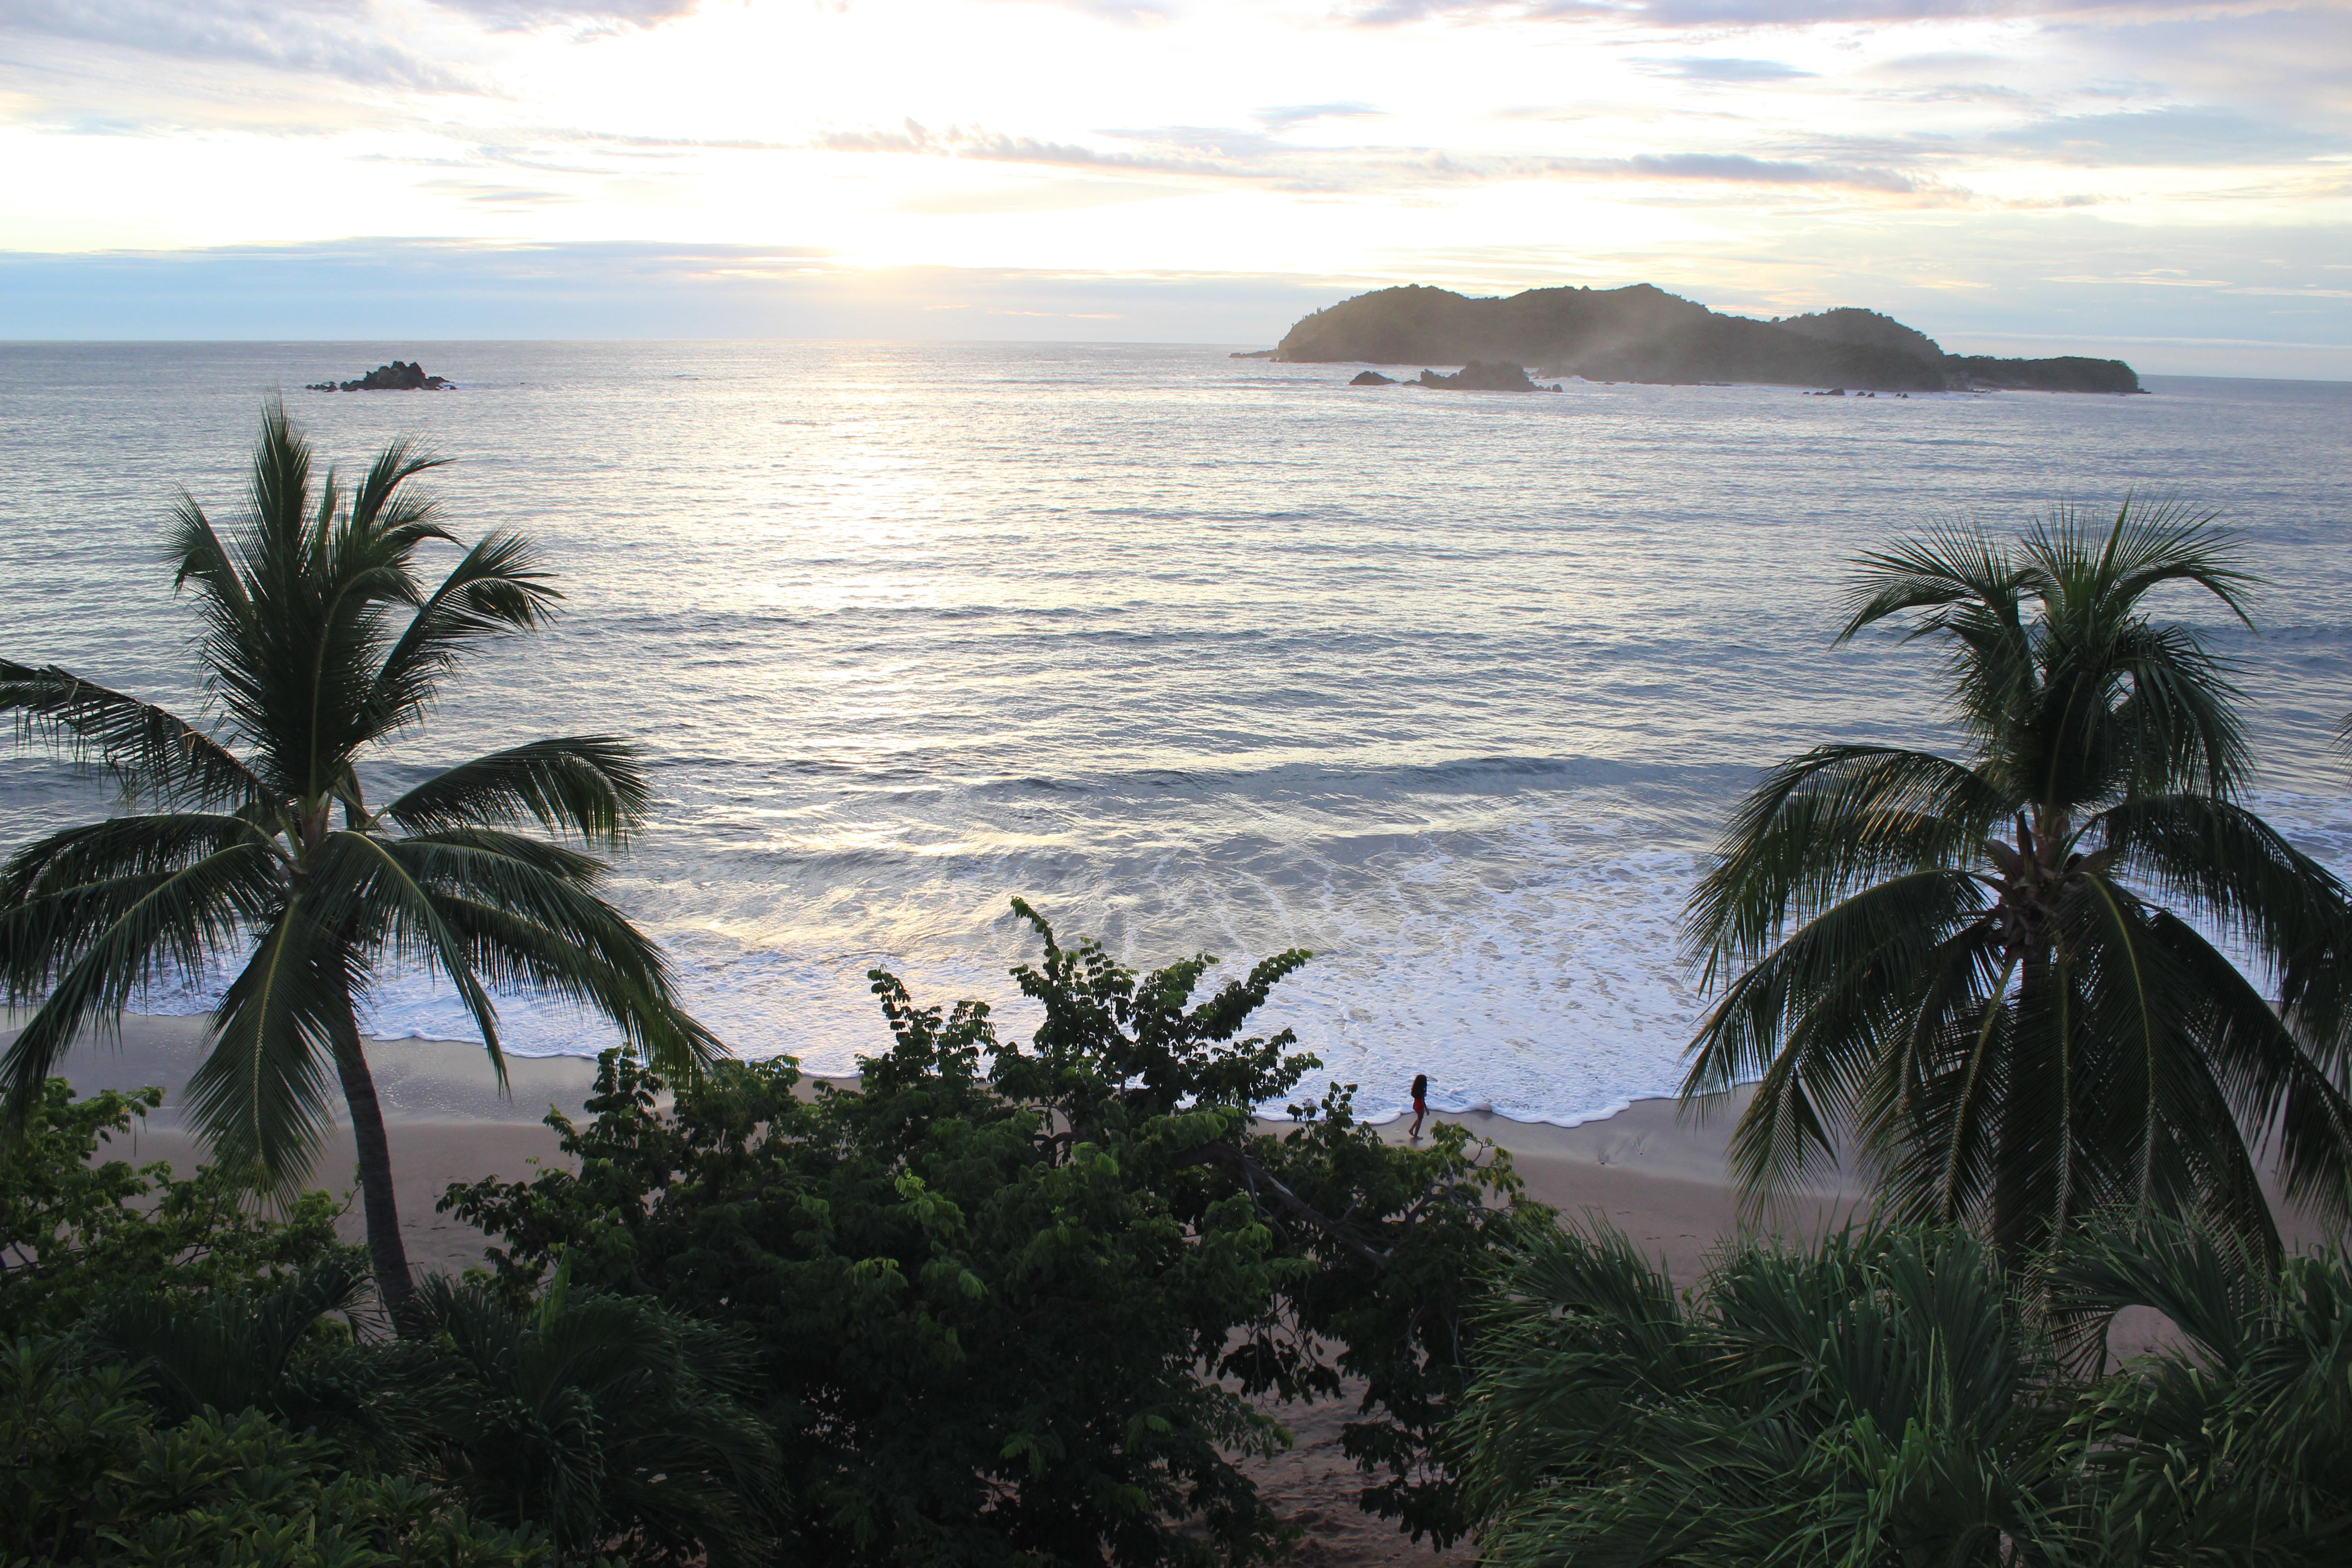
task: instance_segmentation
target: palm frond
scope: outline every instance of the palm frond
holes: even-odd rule
[[[226,989],[215,1013],[212,1047],[186,1085],[185,1110],[218,1154],[233,1163],[251,1163],[278,1184],[286,1184],[307,1172],[318,1144],[331,1122],[328,1066],[333,1060],[339,1025],[348,1017],[353,987],[365,983],[331,931],[320,929],[311,910],[298,901],[265,931],[247,965]]]
[[[557,847],[508,835],[469,830],[391,841],[384,850],[407,867],[416,885],[430,889],[439,918],[463,939],[472,968],[496,989],[570,999],[599,1011],[663,1072],[691,1080],[726,1052],[719,1039],[676,1005],[667,962],[656,945],[615,908],[586,889]]]
[[[0,910],[93,883],[152,876],[174,871],[234,845],[268,846],[268,837],[246,818],[211,814],[181,813],[116,817],[61,831],[15,851],[0,868]]]
[[[1937,950],[1916,999],[1900,1018],[1899,1048],[1893,1040],[1866,1074],[1853,1123],[1862,1158],[1877,1178],[1881,1210],[1890,1218],[1948,1225],[1979,1212],[1992,1192],[2000,1151],[2000,1118],[2018,1020],[2016,957],[1998,950],[1990,926],[1979,923],[1962,929]]]
[[[1702,966],[1702,985],[1712,985],[1720,966],[1766,951],[1792,924],[1801,924],[1879,877],[1961,866],[1975,856],[1979,842],[2014,806],[1979,773],[1932,753],[1885,747],[1843,744],[1822,747],[1774,767],[1741,804],[1718,844],[1713,864],[1685,908],[1685,941],[1690,956]]]
[[[2235,803],[2189,793],[2127,799],[2092,824],[2092,834],[2116,859],[2116,870],[2211,921],[2268,964],[2279,984],[2281,1007],[2331,1065],[2341,1064],[2352,1049],[2352,890],[2254,814]]]
[[[2102,531],[2081,508],[2063,504],[2032,524],[2023,543],[2024,553],[2040,568],[2051,596],[2062,605],[2111,616],[2128,614],[2153,589],[2168,583],[2185,583],[2202,588],[2251,629],[2247,595],[2262,581],[2242,567],[2242,549],[2235,534],[2214,525],[2216,515],[2169,500],[2150,507],[2127,493],[2111,523]]]
[[[1875,624],[1908,611],[1991,610],[1998,618],[2004,607],[2021,642],[2022,625],[2015,614],[2019,590],[2027,578],[2004,548],[1981,529],[1955,518],[1932,524],[1918,534],[1861,555],[1845,595],[1848,614],[1832,644],[1844,644]],[[1942,627],[1947,624],[1937,615],[1911,637]]]
[[[247,842],[231,844],[168,869],[69,887],[0,910],[0,977],[10,1003],[41,1000],[0,1061],[0,1085],[11,1104],[21,1107],[39,1093],[58,1058],[85,1028],[111,1029],[123,1011],[153,984],[205,973],[274,914],[284,888],[276,858],[266,847]]]
[[[2267,1255],[2275,1255],[2277,1237],[2229,1087],[2230,1058],[2284,1037],[2277,1019],[2222,957],[2177,917],[2142,902],[2103,877],[2084,879],[2079,920],[2061,937],[2083,977],[2083,1013],[2075,1026],[2079,1071],[2074,1199],[2059,1216],[2063,1225],[2095,1215],[2201,1212],[2237,1231]],[[2250,1044],[2242,1037],[2250,1026],[2265,1038]]]
[[[2185,1022],[2203,1045],[2200,1064],[2210,1076],[2218,1106],[2204,1114],[2211,1128],[2202,1159],[2227,1158],[2231,1186],[2202,1201],[2221,1218],[2234,1218],[2274,1252],[2276,1237],[2254,1180],[2248,1144],[2274,1154],[2284,1195],[2338,1226],[2352,1220],[2352,1105],[2335,1073],[2305,1048],[2296,1034],[2228,960],[2183,920],[2161,910],[2150,915],[2151,926],[2194,990],[2196,1010]],[[2251,1209],[2261,1209],[2260,1225],[2254,1223]]]
[[[2195,1215],[2149,1215],[2091,1227],[2072,1237],[2054,1257],[2050,1273],[2049,1310],[2066,1341],[2093,1366],[2104,1356],[2106,1329],[2115,1315],[2126,1308],[2142,1307],[2159,1310],[2205,1353],[2223,1367],[2242,1364],[2247,1352],[2250,1321],[2270,1302],[2275,1262],[2230,1227],[2198,1224]]]
[[[257,802],[264,794],[259,781],[243,762],[212,738],[166,710],[86,680],[57,666],[33,667],[0,659],[0,712],[14,713],[21,740],[47,739],[78,759],[95,758],[118,775],[131,792],[170,805],[236,807]]]
[[[2137,762],[2137,793],[2188,792],[2229,796],[2252,778],[2253,762],[2237,705],[2242,696],[2221,662],[2184,628],[2136,622],[2123,629],[2102,653],[2103,661],[2131,686],[2131,695],[2113,709],[2110,722]]]
[[[1692,1039],[1682,1096],[1697,1103],[1749,1080],[1761,1080],[1734,1134],[1730,1159],[1746,1192],[1759,1201],[1824,1176],[1834,1164],[1833,1124],[1850,1124],[1869,1097],[1873,1066],[1901,1036],[1921,994],[1955,963],[1969,966],[1991,937],[1981,922],[1987,897],[1975,879],[1950,870],[1927,870],[1884,881],[1822,912],[1735,980]]]
[[[238,624],[251,614],[251,597],[242,573],[243,563],[224,542],[215,528],[196,500],[184,489],[177,493],[172,510],[173,522],[165,558],[174,566],[174,592],[193,582],[205,596],[209,617]]]
[[[330,834],[310,872],[318,915],[325,928],[340,932],[361,933],[372,951],[387,952],[397,964],[420,964],[448,981],[479,1029],[502,1090],[507,1080],[494,1002],[475,973],[463,941],[441,918],[429,889],[418,881],[395,845],[363,832],[345,830]]]
[[[619,847],[644,818],[651,800],[639,748],[617,737],[588,736],[543,739],[459,764],[419,784],[383,808],[383,816],[415,834],[460,826],[505,827],[533,819],[551,832],[570,834],[591,845]]]
[[[350,516],[354,530],[384,539],[403,553],[428,538],[454,542],[453,536],[431,519],[439,502],[404,487],[419,475],[448,465],[449,459],[434,454],[412,438],[402,437],[386,445],[374,459],[352,499]]]
[[[382,661],[370,695],[370,721],[373,735],[386,735],[415,722],[431,703],[440,683],[467,647],[485,638],[531,629],[542,624],[562,595],[550,584],[532,544],[517,534],[496,531],[478,542],[427,597]]]
[[[248,471],[247,500],[251,524],[262,549],[255,552],[271,580],[265,586],[280,596],[308,563],[312,535],[309,519],[312,452],[308,441],[286,413],[282,397],[274,395],[264,401],[260,430]]]

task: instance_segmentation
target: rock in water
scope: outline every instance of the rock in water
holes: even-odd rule
[[[356,379],[335,383],[310,384],[306,389],[322,391],[402,390],[435,390],[454,389],[454,384],[440,376],[429,375],[423,371],[421,364],[395,360]]]
[[[1536,390],[1521,365],[1506,361],[1487,362],[1471,361],[1459,372],[1451,375],[1440,375],[1425,368],[1419,379],[1421,385],[1462,390],[1519,391]]]
[[[1355,376],[1348,384],[1353,386],[1391,385],[1397,384],[1395,380],[1375,371],[1367,370]]]

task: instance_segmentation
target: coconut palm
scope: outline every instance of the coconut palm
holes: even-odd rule
[[[327,1073],[338,1078],[355,1136],[373,1273],[389,1306],[410,1295],[384,1129],[356,1019],[370,994],[394,970],[422,967],[455,987],[505,1083],[493,991],[555,995],[593,1006],[656,1061],[689,1073],[719,1047],[675,1003],[658,949],[595,890],[607,868],[591,850],[620,845],[646,810],[647,786],[633,747],[604,735],[533,741],[452,767],[383,805],[370,805],[357,768],[371,750],[418,727],[465,654],[482,640],[539,627],[559,598],[525,540],[500,531],[474,542],[436,585],[419,574],[425,546],[457,542],[412,481],[439,462],[404,440],[387,447],[349,493],[332,473],[314,486],[310,447],[275,401],[265,409],[244,519],[221,530],[183,492],[169,539],[176,586],[194,591],[211,723],[198,723],[58,668],[0,661],[0,710],[16,714],[20,734],[103,763],[121,781],[131,813],[56,834],[17,850],[0,869],[0,987],[10,1005],[39,1004],[0,1062],[0,1089],[19,1108],[36,1097],[60,1055],[85,1028],[108,1029],[152,983],[238,966],[210,1020],[209,1052],[187,1085],[187,1108],[216,1152],[283,1184],[303,1174],[331,1115]]]
[[[2287,1194],[2343,1213],[2352,1110],[2343,1091],[2346,955],[2352,920],[2345,888],[2243,805],[2251,762],[2227,668],[2189,627],[2151,619],[2145,601],[2168,584],[2210,595],[2243,621],[2251,583],[2231,539],[2200,516],[2126,502],[2107,528],[2063,509],[2012,546],[1954,523],[1861,557],[1839,643],[1897,616],[1947,650],[1952,715],[1969,745],[1964,760],[1876,744],[1825,745],[1774,767],[1738,811],[1686,911],[1688,938],[1707,985],[1725,989],[1694,1039],[1684,1094],[1698,1098],[1760,1079],[1732,1141],[1735,1172],[1756,1199],[1821,1175],[1846,1140],[1876,1176],[1890,1215],[1981,1224],[2011,1257],[2096,1211],[2180,1212],[2194,1203],[2269,1249],[2276,1238],[2252,1156],[2273,1143]],[[2238,947],[2271,994],[2234,965],[2207,932]]]

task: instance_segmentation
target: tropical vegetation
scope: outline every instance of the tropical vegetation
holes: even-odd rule
[[[1863,1228],[1794,1246],[1751,1242],[1729,1247],[1691,1290],[1680,1291],[1622,1236],[1604,1229],[1525,1226],[1504,1257],[1481,1319],[1482,1364],[1448,1438],[1490,1568],[1638,1563],[1731,1568],[1807,1563],[1972,1568],[2336,1563],[2352,1542],[2351,1263],[2331,1250],[2277,1263],[2228,1232],[2158,1215],[2133,1226],[2093,1226],[2023,1291],[1981,1237],[1952,1226]],[[2107,1328],[2132,1306],[2166,1312],[2184,1338],[2101,1375]]]
[[[731,1564],[765,1561],[779,1474],[767,1424],[746,1397],[741,1344],[724,1329],[682,1320],[654,1302],[574,1291],[563,1280],[520,1304],[477,1281],[429,1278],[401,1310],[407,1333],[397,1336],[372,1287],[364,1250],[336,1242],[325,1194],[305,1194],[285,1213],[214,1202],[237,1191],[234,1178],[208,1167],[185,1179],[93,1156],[147,1111],[153,1094],[72,1101],[56,1082],[11,1136],[7,1175],[37,1195],[14,1205],[0,1283],[0,1563],[273,1564],[292,1568],[366,1568],[393,1563],[471,1568],[550,1568],[558,1563]]]
[[[485,641],[541,627],[560,598],[525,539],[497,531],[463,548],[414,480],[441,462],[405,440],[386,446],[354,486],[315,472],[311,448],[275,401],[265,410],[243,517],[220,528],[184,491],[168,543],[174,585],[194,595],[205,710],[194,721],[58,667],[0,660],[0,706],[22,731],[109,769],[133,809],[25,845],[0,866],[0,1002],[33,1008],[0,1062],[0,1091],[20,1115],[40,1097],[58,1058],[86,1028],[106,1028],[155,981],[235,970],[213,1015],[209,1054],[186,1087],[186,1108],[225,1165],[252,1165],[280,1187],[299,1183],[331,1118],[330,1071],[351,1117],[377,1289],[395,1306],[411,1293],[386,1138],[358,1021],[370,994],[394,971],[421,966],[456,989],[505,1081],[493,991],[553,994],[588,1005],[668,1071],[691,1074],[718,1044],[675,1005],[663,956],[597,889],[606,867],[592,851],[619,846],[644,814],[648,788],[635,749],[607,735],[533,740],[463,763],[373,805],[362,773],[374,751],[419,729],[466,656]],[[422,571],[425,550],[458,546],[457,561],[435,581]]]
[[[1276,1559],[1290,1538],[1238,1461],[1282,1446],[1281,1402],[1348,1393],[1358,1404],[1345,1443],[1367,1471],[1367,1502],[1420,1537],[1453,1540],[1464,1527],[1458,1486],[1433,1447],[1473,1368],[1480,1266],[1496,1226],[1529,1214],[1506,1157],[1447,1126],[1417,1149],[1390,1145],[1355,1118],[1346,1085],[1297,1103],[1279,1137],[1252,1126],[1250,1107],[1293,1092],[1315,1066],[1287,1032],[1244,1035],[1271,989],[1307,956],[1287,952],[1204,994],[1205,956],[1139,975],[1088,942],[1066,948],[1025,904],[1044,955],[1014,972],[1042,1016],[1026,1041],[1003,1039],[984,1005],[919,1006],[892,975],[872,976],[892,1041],[851,1092],[803,1082],[791,1062],[723,1062],[674,1089],[636,1057],[608,1051],[584,1122],[551,1116],[572,1159],[524,1181],[453,1186],[443,1205],[489,1233],[488,1269],[458,1281],[427,1276],[397,1305],[369,1290],[361,1252],[335,1242],[329,1201],[308,1194],[281,1219],[249,1206],[263,1192],[209,1169],[185,1179],[101,1157],[156,1097],[104,1095],[76,1102],[54,1082],[7,1143],[28,1197],[9,1210],[13,1268],[0,1282],[29,1388],[24,1453],[57,1438],[41,1409],[105,1410],[121,1438],[89,1475],[113,1475],[160,1443],[236,1451],[324,1485],[348,1476],[351,1562],[423,1562],[447,1539],[530,1562],[927,1563],[1234,1563]],[[235,1491],[100,1493],[43,1480],[27,1513],[90,1561],[110,1561],[108,1531],[180,1531],[181,1510],[235,1524],[214,1546],[322,1528],[326,1502],[273,1490],[268,1509]],[[399,1483],[414,1508],[362,1529],[380,1486]]]
[[[1306,953],[1280,953],[1197,1000],[1204,957],[1139,976],[1088,942],[1064,949],[1045,920],[1019,904],[1043,942],[1043,959],[1014,973],[1043,1016],[1027,1045],[1000,1037],[984,1005],[919,1007],[891,974],[872,976],[894,1039],[888,1052],[861,1060],[857,1091],[803,1085],[790,1062],[721,1064],[660,1109],[661,1080],[619,1054],[606,1056],[587,1124],[551,1117],[578,1167],[452,1190],[446,1205],[503,1242],[490,1256],[518,1301],[560,1266],[573,1281],[744,1333],[784,1459],[787,1557],[839,1563],[1240,1563],[1276,1555],[1285,1534],[1234,1460],[1285,1441],[1265,1399],[1329,1394],[1362,1380],[1349,1449],[1374,1472],[1372,1502],[1418,1534],[1457,1535],[1458,1498],[1430,1448],[1467,1375],[1478,1258],[1518,1197],[1507,1159],[1447,1127],[1420,1151],[1393,1147],[1354,1119],[1344,1087],[1293,1108],[1297,1124],[1280,1137],[1251,1131],[1251,1107],[1289,1094],[1313,1067],[1286,1032],[1241,1038],[1250,1016]]]
[[[2227,664],[2189,625],[2156,618],[2150,596],[2169,586],[2194,592],[2246,624],[2251,580],[2235,543],[2203,517],[2127,500],[2105,527],[2063,509],[2010,545],[1964,524],[1944,525],[1862,557],[1840,643],[1892,621],[1940,647],[1963,758],[1880,743],[1826,744],[1774,767],[1738,811],[1689,908],[1690,940],[1706,982],[1723,993],[1696,1037],[1685,1093],[1699,1100],[1755,1081],[1732,1145],[1737,1175],[1762,1197],[1822,1174],[1848,1144],[1873,1173],[1886,1218],[1972,1224],[2017,1262],[2101,1214],[2190,1211],[2274,1251],[2277,1235],[2256,1173],[2256,1146],[2272,1145],[2287,1197],[2340,1220],[2352,1180],[2352,1106],[2343,1089],[2352,910],[2343,883],[2262,820],[2245,802],[2253,763]]]

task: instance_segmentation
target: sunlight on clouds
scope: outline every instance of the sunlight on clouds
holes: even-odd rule
[[[2346,164],[2352,23],[2338,5],[1940,4],[1934,0],[1625,0],[1625,4],[1246,3],[982,0],[14,0],[0,8],[0,135],[15,172],[0,248],[55,250],[301,243],[375,233],[572,245],[656,235],[683,242],[821,248],[845,265],[1202,272],[1466,283],[1663,280],[1818,306],[1822,269],[1750,260],[1931,221],[1957,234],[2032,238],[2007,223],[2084,210],[2177,238],[2221,227],[2341,232],[2352,220]],[[1951,265],[1912,279],[1852,277],[1854,289],[1977,287]]]

